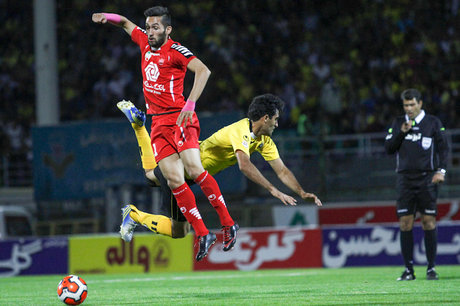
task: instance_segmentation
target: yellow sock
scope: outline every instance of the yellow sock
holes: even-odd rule
[[[138,142],[142,165],[144,169],[154,169],[157,165],[154,156],[151,144],[151,140],[149,135],[144,125],[141,127],[134,123],[131,124],[133,128]]]
[[[146,213],[139,210],[133,205],[130,205],[131,209],[130,216],[134,221],[146,227],[157,234],[161,234],[167,236],[172,237],[172,228],[171,219],[165,216],[161,215],[155,215]]]

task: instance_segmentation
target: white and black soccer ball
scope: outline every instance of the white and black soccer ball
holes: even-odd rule
[[[61,301],[68,305],[78,305],[82,303],[86,299],[88,291],[87,284],[83,279],[78,276],[74,275],[70,275],[63,278],[60,282],[57,289],[58,296]]]

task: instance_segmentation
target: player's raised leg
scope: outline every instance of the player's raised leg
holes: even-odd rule
[[[185,182],[184,175],[184,166],[183,161],[178,154],[172,154],[161,159],[159,166],[163,175],[177,202],[177,205],[183,215],[193,228],[200,241],[200,248],[196,257],[197,262],[206,256],[210,247],[215,243],[216,238],[215,234],[209,232],[203,221],[200,213],[196,205],[196,200],[194,195],[188,184]],[[198,152],[198,160],[199,158],[199,150],[194,149]]]
[[[201,161],[199,148],[190,148],[180,152],[181,159],[186,170],[190,177],[194,179],[195,183],[199,185],[205,195],[218,214],[222,226],[224,231],[224,237],[227,237],[227,240],[224,240],[224,252],[229,250],[235,245],[238,228],[229,213],[224,199],[216,180],[203,167]],[[180,132],[184,135],[184,139],[192,139],[197,137],[190,128],[184,129],[181,128]]]
[[[135,133],[136,138],[138,142],[141,159],[143,168],[147,171],[153,169],[157,166],[151,144],[151,140],[149,135],[145,127],[146,116],[145,113],[135,107],[133,103],[129,101],[123,100],[117,103],[117,107],[122,111],[130,122]]]

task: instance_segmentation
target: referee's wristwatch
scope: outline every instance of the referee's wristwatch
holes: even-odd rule
[[[446,170],[441,168],[440,167],[437,171],[437,172],[442,174],[445,175],[446,175]]]

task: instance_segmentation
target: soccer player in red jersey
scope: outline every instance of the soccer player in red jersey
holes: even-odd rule
[[[220,190],[216,181],[203,167],[201,163],[198,139],[200,130],[199,121],[194,111],[196,102],[200,96],[206,84],[211,72],[190,50],[169,38],[172,30],[170,13],[166,7],[156,6],[146,10],[144,14],[146,18],[145,31],[125,17],[117,14],[107,13],[96,13],[92,15],[93,22],[102,24],[109,23],[123,28],[131,37],[134,42],[139,45],[141,53],[141,67],[143,78],[143,90],[146,103],[147,114],[153,115],[150,136],[155,158],[175,197],[180,210],[192,226],[199,239],[199,250],[196,256],[196,261],[200,260],[206,256],[210,247],[216,240],[215,234],[209,232],[204,223],[197,208],[194,194],[184,179],[184,169],[188,174],[200,187],[218,213],[226,237],[230,237],[225,250],[229,250],[235,244],[238,226],[230,216]],[[183,96],[183,84],[187,69],[195,73],[193,86],[187,100]],[[127,236],[130,241],[135,224],[130,229],[132,224],[129,215],[130,207],[126,206],[123,211],[122,238],[124,224],[128,229]]]

